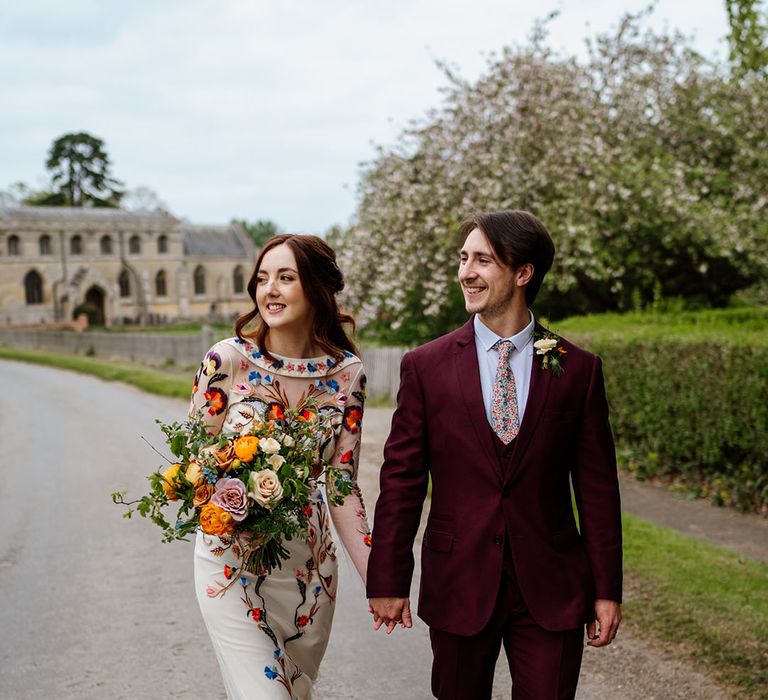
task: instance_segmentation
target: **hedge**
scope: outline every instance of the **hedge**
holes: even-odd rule
[[[627,338],[605,335],[573,340],[602,356],[614,432],[620,465],[642,479],[660,478],[680,484],[698,495],[709,497],[718,504],[734,505],[741,510],[768,512],[768,346],[761,337],[750,342],[723,336],[706,340],[677,338]]]

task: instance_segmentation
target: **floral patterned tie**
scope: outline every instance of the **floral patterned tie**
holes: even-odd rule
[[[499,340],[492,346],[498,350],[499,360],[492,396],[491,415],[491,425],[494,431],[504,444],[508,444],[517,436],[519,429],[519,417],[515,379],[509,363],[509,357],[515,346],[508,340]]]

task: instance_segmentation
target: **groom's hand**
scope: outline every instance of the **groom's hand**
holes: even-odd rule
[[[614,601],[603,599],[597,599],[595,602],[595,621],[588,623],[586,628],[589,646],[598,647],[609,645],[615,637],[621,620],[621,608],[620,604]]]
[[[397,624],[401,624],[403,628],[408,628],[412,627],[412,619],[410,609],[410,603],[408,598],[384,597],[369,599],[369,611],[374,617],[374,629],[378,630],[382,625],[386,626],[387,634],[391,634]]]

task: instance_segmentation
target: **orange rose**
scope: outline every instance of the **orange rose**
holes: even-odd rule
[[[215,489],[214,485],[209,483],[204,483],[196,488],[193,500],[193,506],[197,508],[208,502],[211,498]]]
[[[201,529],[207,534],[214,535],[222,535],[231,533],[234,529],[234,522],[231,515],[221,507],[209,502],[202,507],[199,517]]]
[[[251,462],[256,454],[259,444],[259,439],[252,435],[239,436],[235,442],[234,449],[237,458],[243,462]]]
[[[214,449],[213,453],[219,467],[222,471],[227,472],[231,469],[236,458],[235,450],[231,444],[227,444],[226,446]]]
[[[163,470],[162,475],[163,476],[162,487],[166,495],[169,500],[178,500],[178,494],[176,493],[176,489],[180,485],[178,479],[181,468],[181,464],[175,463]]]

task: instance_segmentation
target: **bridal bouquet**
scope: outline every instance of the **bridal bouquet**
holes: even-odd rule
[[[267,574],[289,556],[282,541],[306,536],[313,505],[310,497],[318,484],[325,483],[331,503],[340,504],[351,491],[351,482],[345,473],[325,463],[321,456],[321,444],[333,437],[331,417],[318,411],[311,403],[299,409],[283,409],[270,412],[271,419],[253,424],[242,433],[222,432],[212,436],[200,412],[181,423],[165,424],[158,420],[171,453],[178,459],[171,465],[150,475],[150,493],[137,500],[125,502],[123,493],[112,493],[113,502],[129,507],[124,516],[130,518],[135,509],[142,517],[148,517],[163,529],[163,541],[182,539],[199,528],[206,534],[218,536],[226,547],[231,546],[247,571],[259,575]],[[179,503],[174,524],[168,522],[163,510],[171,502]]]

